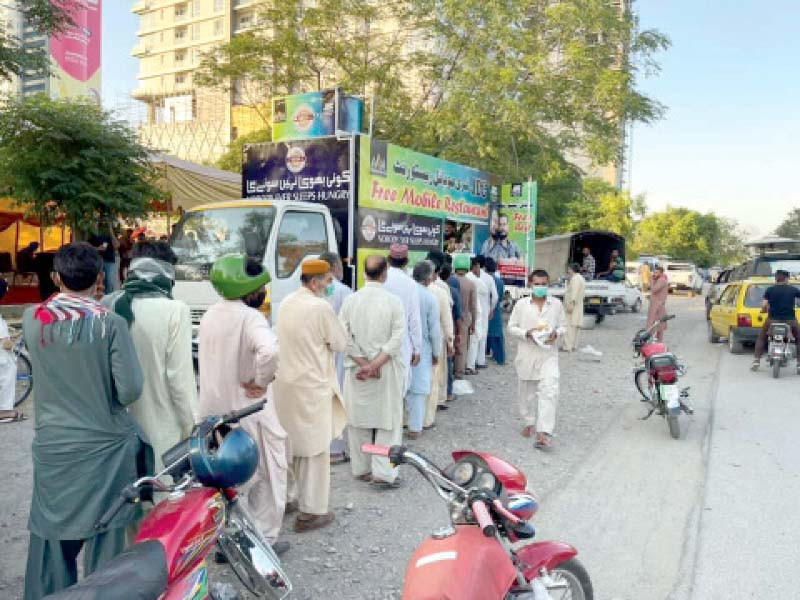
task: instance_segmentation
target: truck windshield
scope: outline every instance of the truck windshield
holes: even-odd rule
[[[211,209],[186,213],[176,226],[169,243],[178,258],[176,266],[176,280],[200,281],[208,278],[211,265],[224,254],[237,253],[244,254],[248,249],[253,255],[263,256],[275,218],[275,208],[267,206],[254,206]]]

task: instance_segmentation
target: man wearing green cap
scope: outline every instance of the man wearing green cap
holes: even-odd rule
[[[219,414],[242,408],[266,396],[268,401],[263,410],[242,421],[241,426],[257,440],[260,453],[258,468],[254,476],[243,488],[251,513],[267,539],[273,544],[279,533],[286,505],[288,438],[278,419],[269,384],[273,381],[278,367],[278,342],[265,317],[258,309],[266,298],[265,286],[271,279],[259,262],[249,261],[240,255],[227,255],[217,260],[211,268],[210,281],[223,299],[212,306],[202,318],[199,331],[199,415]],[[273,547],[279,553],[288,549],[288,542]]]
[[[463,378],[466,373],[467,357],[469,346],[470,336],[475,334],[475,321],[477,314],[477,292],[475,284],[465,276],[470,269],[471,263],[470,255],[464,254],[456,254],[453,259],[453,263],[460,287],[461,305],[461,318],[458,322],[456,333],[456,344],[454,368],[455,378]]]

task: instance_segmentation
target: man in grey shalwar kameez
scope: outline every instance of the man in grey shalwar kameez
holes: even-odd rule
[[[137,459],[146,448],[139,435],[135,422],[125,407],[140,398],[143,377],[126,321],[92,299],[104,263],[95,249],[86,244],[73,244],[60,249],[54,260],[54,281],[61,291],[42,304],[28,308],[23,316],[23,332],[35,373],[45,375],[36,379],[35,406],[35,434],[32,447],[33,469],[33,492],[28,526],[30,533],[24,600],[37,600],[77,582],[77,556],[82,549],[85,576],[124,549],[127,526],[138,517],[139,508],[129,504],[122,508],[104,531],[94,531],[94,525],[117,498],[123,487],[137,479]]]

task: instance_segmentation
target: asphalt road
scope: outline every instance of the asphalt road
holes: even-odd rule
[[[625,314],[613,316],[595,330],[583,332],[583,340],[605,353],[599,360],[580,354],[562,355],[562,386],[555,449],[542,453],[519,435],[513,367],[491,367],[472,380],[477,392],[454,402],[448,412],[439,414],[438,426],[413,445],[443,465],[451,451],[465,447],[489,451],[521,467],[528,477],[529,487],[540,495],[542,508],[535,519],[539,539],[555,539],[575,544],[593,580],[597,600],[705,600],[796,596],[793,576],[800,572],[800,553],[796,550],[800,521],[795,508],[800,490],[794,386],[800,378],[789,370],[776,382],[768,372],[750,373],[750,355],[730,356],[725,347],[707,343],[702,298],[670,297],[669,310],[678,315],[668,328],[666,340],[689,369],[681,384],[691,385],[695,416],[681,418],[682,439],[671,440],[665,420],[657,416],[641,422],[645,409],[633,385],[630,340],[644,322],[643,315]],[[417,474],[405,469],[402,488],[380,493],[352,480],[347,464],[333,468],[331,502],[338,522],[325,530],[297,536],[286,519],[285,536],[294,546],[283,562],[296,586],[295,599],[399,599],[406,562],[423,537],[447,522],[445,507]],[[0,497],[0,598],[19,599],[27,547],[26,522],[31,480],[30,458],[31,422],[0,426],[0,450],[5,458],[4,490]],[[212,567],[215,580],[236,581],[226,568]],[[30,400],[22,408],[31,414]]]

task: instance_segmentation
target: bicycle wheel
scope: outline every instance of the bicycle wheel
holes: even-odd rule
[[[32,391],[33,381],[31,364],[28,358],[21,353],[17,358],[17,369],[16,384],[14,406],[16,407],[26,400]]]

